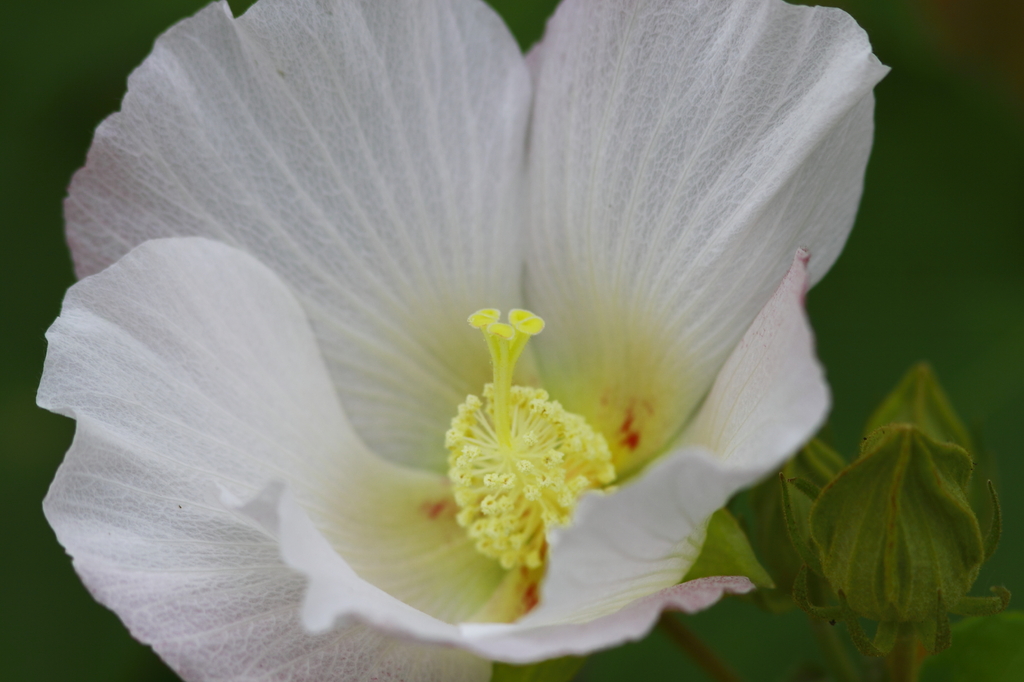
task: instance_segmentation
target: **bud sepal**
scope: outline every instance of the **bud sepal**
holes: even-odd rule
[[[833,479],[846,465],[846,461],[823,441],[816,438],[801,449],[784,467],[782,473],[784,479],[806,481],[805,492],[813,491],[809,497],[798,492],[790,501],[794,513],[787,516],[781,495],[788,494],[776,479],[770,478],[752,489],[749,500],[754,512],[754,535],[759,556],[777,586],[775,590],[759,590],[751,595],[759,607],[774,613],[782,612],[794,607],[792,596],[794,581],[805,560],[804,556],[795,550],[798,542],[806,545],[810,537],[808,518],[811,504],[819,489]],[[818,580],[815,585],[815,594],[828,587]]]
[[[995,549],[1001,529],[998,501],[993,485],[988,485],[993,505],[993,524],[985,538],[966,497],[973,464],[966,450],[952,442],[938,442],[913,424],[891,424],[878,429],[864,439],[860,457],[820,490],[808,481],[781,476],[783,505],[792,542],[805,564],[793,586],[794,601],[813,617],[846,623],[856,647],[865,655],[885,656],[899,640],[915,635],[931,654],[950,646],[949,613],[977,615],[998,612],[1008,605],[1009,591],[993,587],[994,597],[967,597],[980,568]],[[809,597],[808,571],[824,578],[839,600],[839,606],[816,606]],[[809,515],[810,538],[803,537],[794,514],[790,488],[814,500]],[[867,618],[879,622],[873,641],[867,637],[858,619]]]

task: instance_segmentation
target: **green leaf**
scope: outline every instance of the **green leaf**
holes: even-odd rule
[[[579,657],[569,656],[530,665],[513,665],[501,663],[494,663],[491,682],[567,682],[575,676],[586,661],[586,657]]]
[[[952,442],[974,455],[975,447],[968,431],[956,414],[930,366],[926,363],[919,363],[910,369],[893,391],[887,396],[869,420],[864,433],[869,434],[881,427],[891,423],[907,423],[915,425],[931,438],[940,442]]]
[[[1008,611],[994,616],[965,619],[952,627],[952,647],[940,654],[926,659],[921,666],[920,682],[1018,682],[1024,679],[1024,611]]]
[[[758,587],[773,588],[774,584],[766,571],[757,559],[746,535],[735,518],[728,510],[723,508],[714,513],[709,522],[706,539],[699,557],[684,577],[683,581],[712,576],[745,576]]]

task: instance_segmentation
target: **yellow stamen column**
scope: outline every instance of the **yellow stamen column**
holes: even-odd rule
[[[500,310],[484,308],[470,316],[469,325],[482,331],[492,357],[494,383],[484,386],[484,402],[472,394],[459,408],[445,439],[449,455],[449,475],[460,511],[457,518],[481,552],[499,560],[505,569],[523,565],[532,569],[543,565],[546,548],[547,527],[567,524],[581,492],[608,484],[616,478],[607,443],[580,416],[566,412],[557,401],[551,401],[544,390],[512,385],[514,367],[530,338],[543,330],[545,321],[527,310],[512,310],[507,324],[500,322]]]

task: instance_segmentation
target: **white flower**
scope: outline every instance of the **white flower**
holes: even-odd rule
[[[736,577],[677,584],[700,550],[706,518],[732,494],[778,467],[822,422],[829,398],[802,306],[803,293],[836,259],[854,218],[872,135],[873,86],[884,74],[860,28],[839,10],[790,6],[774,0],[564,0],[540,45],[524,60],[502,22],[480,0],[263,0],[237,20],[221,2],[170,29],[131,78],[121,112],[104,121],[66,202],[68,234],[79,275],[52,330],[39,403],[78,420],[76,437],[45,502],[46,515],[89,589],[187,680],[487,680],[491,661],[528,662],[605,647],[644,635],[662,608],[694,611],[751,585]],[[529,305],[548,325],[520,362],[518,382],[541,386],[606,439],[620,477],[617,491],[583,493],[569,526],[549,528],[544,582],[481,554],[459,523],[446,465],[445,432],[467,394],[479,394],[491,375],[486,346],[464,320],[475,309]]]

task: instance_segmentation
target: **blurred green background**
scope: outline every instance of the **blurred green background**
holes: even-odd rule
[[[913,361],[930,359],[962,416],[982,433],[986,447],[999,457],[1005,528],[1001,549],[981,574],[976,594],[997,582],[1017,590],[1017,609],[1024,605],[1024,497],[1015,489],[1024,479],[1024,159],[1024,4],[1017,0],[849,0],[843,4],[870,33],[878,56],[894,70],[877,89],[877,135],[858,223],[839,263],[809,297],[810,311],[836,400],[831,425],[835,444],[850,457],[869,412]],[[42,516],[40,502],[71,438],[73,423],[35,408],[34,395],[45,351],[43,336],[73,278],[62,232],[61,201],[72,172],[83,163],[94,127],[119,106],[129,71],[143,60],[160,31],[204,5],[204,0],[61,0],[5,3],[0,35],[0,223],[0,340],[0,678],[7,680],[138,682],[176,679],[147,648],[133,641],[114,615],[90,599]],[[751,680],[782,680],[802,661],[817,658],[804,617],[798,613],[772,617],[733,599],[687,621]],[[591,682],[629,679],[704,679],[659,633],[642,642],[592,657],[580,677]],[[493,0],[523,45],[534,42],[555,3],[551,0]],[[231,0],[237,14],[251,2]]]

